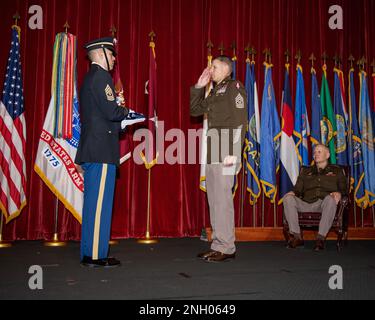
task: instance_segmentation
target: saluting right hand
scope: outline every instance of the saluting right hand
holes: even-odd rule
[[[210,69],[208,66],[203,72],[200,77],[196,85],[194,86],[197,88],[202,88],[206,86],[211,80],[211,74]]]

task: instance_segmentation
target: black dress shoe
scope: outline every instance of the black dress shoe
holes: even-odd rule
[[[317,251],[321,251],[325,249],[325,247],[324,240],[318,239],[317,239],[313,250],[319,252]]]
[[[201,259],[205,259],[217,252],[218,251],[210,250],[209,251],[203,252],[198,254],[197,257]]]
[[[290,249],[294,249],[299,247],[303,247],[304,245],[304,241],[301,239],[296,238],[292,238],[288,243],[287,248]]]
[[[231,260],[235,258],[235,253],[231,254],[226,254],[219,252],[215,252],[209,256],[205,259],[205,261],[210,262],[220,262],[227,261]]]
[[[82,260],[81,263],[82,266],[84,266],[92,268],[104,267],[105,268],[112,268],[117,267],[121,265],[121,263],[120,261],[116,259],[111,257],[102,259],[93,260],[92,258],[88,257],[85,256]]]

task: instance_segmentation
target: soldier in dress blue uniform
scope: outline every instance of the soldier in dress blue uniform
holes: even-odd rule
[[[90,267],[112,267],[121,265],[117,259],[108,257],[112,211],[115,184],[116,170],[119,163],[119,133],[124,127],[124,121],[129,113],[128,109],[117,105],[114,85],[110,72],[114,66],[116,54],[112,37],[94,40],[85,45],[91,64],[90,69],[85,78],[80,91],[80,112],[82,123],[82,132],[75,161],[84,171],[84,198],[82,224],[81,255],[81,264]]]

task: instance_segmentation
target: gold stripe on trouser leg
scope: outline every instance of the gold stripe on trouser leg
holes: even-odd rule
[[[105,187],[107,172],[107,164],[103,164],[102,172],[99,191],[96,210],[95,217],[94,235],[93,244],[93,251],[92,258],[93,260],[97,260],[98,258],[99,242],[100,228],[101,214],[104,195],[104,191]]]

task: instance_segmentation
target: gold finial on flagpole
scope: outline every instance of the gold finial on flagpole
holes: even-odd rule
[[[295,59],[297,60],[298,65],[300,65],[301,60],[302,56],[300,48],[297,52],[296,57],[295,55]]]
[[[211,56],[212,54],[212,49],[214,46],[212,42],[210,41],[212,40],[208,40],[207,46],[208,50],[208,55]]]
[[[156,37],[156,33],[155,35],[154,31],[151,31],[148,36],[150,37],[152,43],[153,41],[154,43],[154,38]]]
[[[353,64],[355,60],[354,56],[353,56],[351,53],[348,59],[348,60],[350,63],[350,67],[353,68]]]
[[[220,45],[218,48],[220,51],[220,55],[223,55],[226,48],[225,49],[224,45],[222,41]]]
[[[70,29],[70,25],[69,25],[68,21],[66,21],[63,27],[65,29],[65,33],[68,33],[68,29]]]
[[[236,57],[236,43],[234,40],[232,44],[231,43],[231,48],[233,51],[233,57]]]
[[[255,57],[257,53],[257,52],[253,46],[250,48],[249,54],[250,53],[252,61],[253,62],[255,61]]]
[[[250,50],[251,52],[250,44],[248,44],[245,49],[244,52],[245,50],[246,56],[246,60],[247,62],[250,61]]]
[[[364,71],[365,70],[365,66],[367,62],[366,58],[364,57],[366,56],[361,56],[363,57],[359,60],[358,60],[357,64],[359,67],[360,71]]]
[[[314,62],[316,61],[316,57],[315,57],[314,53],[311,53],[310,57],[309,58],[310,62],[311,61],[312,68],[314,68]]]
[[[114,39],[117,33],[117,30],[115,26],[113,24],[112,27],[110,29],[111,34]]]
[[[20,16],[18,12],[18,11],[13,15],[13,19],[16,21],[14,23],[17,27],[18,25],[18,21],[20,20]]]
[[[271,53],[269,48],[265,48],[263,51],[263,53],[265,56],[265,62],[270,64],[271,62],[270,63],[271,59]]]
[[[333,56],[333,60],[335,63],[335,67],[341,69],[341,65],[342,59],[338,54],[335,54],[334,58]]]
[[[286,63],[289,64],[289,61],[291,54],[289,50],[290,49],[286,49],[286,52],[285,50],[284,54],[286,61]]]
[[[322,59],[325,66],[329,57],[326,52],[325,50],[322,55]]]

